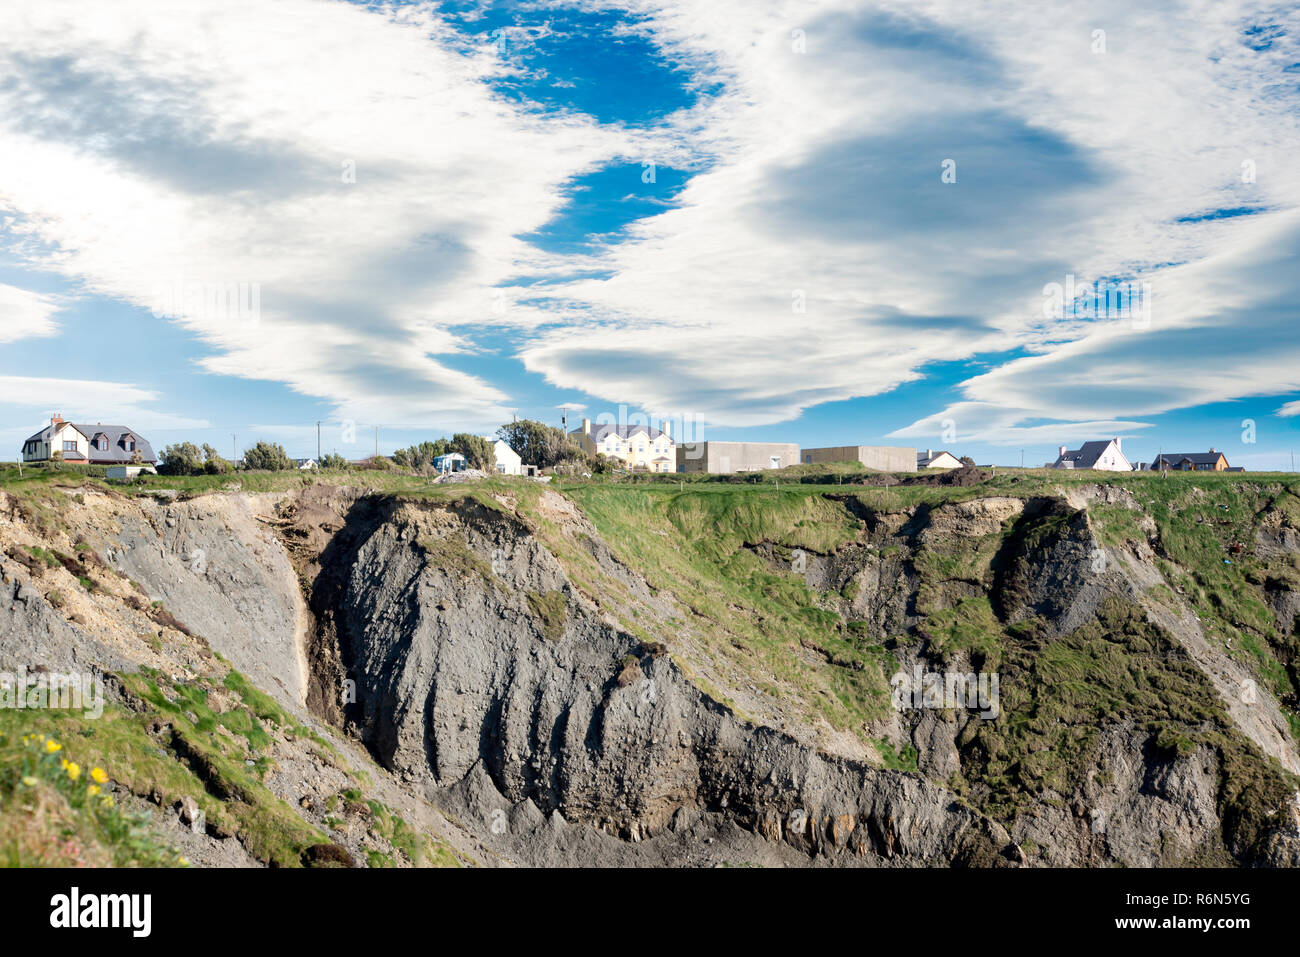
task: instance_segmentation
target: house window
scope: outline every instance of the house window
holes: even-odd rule
[[[75,440],[63,440],[63,451],[67,452],[70,451],[74,452],[77,451],[77,444]]]
[[[134,451],[136,446],[134,438],[126,438],[123,442],[126,451]]]

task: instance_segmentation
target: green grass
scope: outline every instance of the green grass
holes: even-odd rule
[[[527,592],[526,597],[533,614],[540,619],[544,637],[551,641],[558,641],[562,637],[567,621],[567,599],[563,591],[553,590],[545,592]]]
[[[161,742],[146,745],[156,752],[160,746],[174,756],[166,783],[152,780],[138,784],[160,789],[169,803],[186,794],[196,798],[210,818],[237,835],[248,851],[258,859],[277,866],[298,866],[306,847],[329,840],[324,834],[301,819],[286,803],[274,796],[261,782],[269,766],[269,758],[260,752],[270,744],[270,737],[259,716],[244,702],[223,713],[215,713],[207,703],[213,688],[197,683],[172,683],[156,671],[121,676],[126,689],[150,706],[155,716],[163,715],[171,727]],[[245,684],[242,676],[233,683],[238,687]],[[178,776],[178,767],[184,767],[187,773]]]
[[[97,775],[108,774],[104,784],[117,776],[117,769],[103,755],[113,756],[113,752],[85,744],[85,721],[27,720],[31,712],[0,711],[0,865],[12,867],[53,866],[169,867],[185,865],[183,857],[151,830],[145,817],[123,810],[116,795],[104,790]]]
[[[876,749],[880,755],[885,767],[896,770],[913,772],[917,770],[919,753],[915,747],[909,743],[898,749],[887,739],[882,738],[874,741]]]
[[[50,568],[57,568],[62,567],[62,562],[57,554],[47,549],[37,546],[27,546],[26,550],[32,557],[37,559]]]
[[[1157,747],[1173,758],[1206,746],[1219,756],[1228,844],[1251,848],[1268,826],[1268,809],[1279,807],[1298,782],[1265,757],[1234,728],[1209,681],[1176,642],[1145,620],[1143,612],[1117,599],[1108,599],[1097,618],[1066,636],[1048,640],[1031,621],[1009,635],[1000,669],[1001,719],[969,722],[959,742],[964,778],[957,784],[980,808],[1008,821],[1040,798],[1073,793],[1096,764],[1103,728],[1123,722],[1154,738]],[[1232,774],[1244,775],[1251,783],[1247,789]]]
[[[440,536],[424,536],[418,542],[428,564],[439,569],[452,578],[463,581],[479,578],[490,586],[495,579],[490,564],[472,550],[463,534],[451,529],[447,534]]]
[[[781,567],[798,549],[818,553],[831,551],[856,537],[858,525],[842,504],[829,499],[815,486],[735,485],[688,482],[683,490],[669,484],[625,485],[586,483],[565,487],[621,561],[640,572],[654,589],[670,591],[693,612],[691,629],[717,654],[764,691],[801,711],[807,720],[822,716],[835,728],[861,731],[863,724],[885,713],[889,692],[877,659],[847,629],[839,613],[797,575]],[[620,598],[625,592],[554,534],[545,540],[593,600]],[[634,619],[620,602],[627,629],[647,640],[663,641],[673,651],[675,625],[657,622],[649,615]],[[774,566],[754,549],[759,546],[771,547],[781,560]],[[727,692],[717,691],[720,700],[727,704]]]
[[[981,668],[995,671],[1000,660],[1004,636],[1003,628],[994,615],[988,597],[981,596],[960,599],[954,607],[936,611],[926,617],[919,627],[920,634],[928,640],[930,648],[941,660],[951,658],[956,651],[973,652]]]

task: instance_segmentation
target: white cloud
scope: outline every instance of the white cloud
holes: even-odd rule
[[[678,120],[676,129],[714,162],[678,196],[681,207],[636,224],[632,240],[610,247],[597,259],[612,275],[556,286],[554,307],[567,321],[521,350],[525,363],[557,385],[657,408],[694,410],[713,422],[748,426],[788,418],[817,402],[882,393],[925,374],[928,364],[1004,350],[1045,353],[1042,359],[1020,359],[964,385],[972,403],[958,409],[984,437],[1015,443],[1027,435],[1144,427],[1131,417],[1217,399],[1291,389],[1300,355],[1300,332],[1294,324],[1249,322],[1266,293],[1252,282],[1167,266],[1282,240],[1291,276],[1275,271],[1267,295],[1300,293],[1289,214],[1300,199],[1300,177],[1292,160],[1299,143],[1291,40],[1264,51],[1248,48],[1241,31],[1280,13],[1262,4],[1089,4],[1087,9],[963,2],[880,4],[791,2],[760,9],[744,2],[688,3],[645,1],[625,4],[651,18],[646,30],[725,84],[725,91]],[[1105,325],[1042,321],[1042,288],[1070,273],[1084,279],[1137,276],[1154,284],[1167,321],[1138,338]],[[1179,223],[1180,219],[1238,206],[1268,209],[1259,215]],[[1173,312],[1186,306],[1197,316],[1197,338]],[[956,183],[941,183],[943,160],[956,160]],[[1093,53],[1093,29],[1106,28],[1106,53]],[[1255,183],[1241,182],[1245,159],[1258,171]],[[1184,376],[1180,347],[1198,351]],[[806,53],[792,49],[792,31],[803,31]],[[1026,426],[1052,416],[1070,428]],[[807,311],[791,309],[801,290]]]
[[[70,0],[60,4],[22,3],[0,6],[0,67],[9,79],[0,90],[0,205],[18,214],[26,250],[40,265],[80,279],[91,292],[151,308],[170,284],[257,284],[262,299],[259,321],[189,310],[177,320],[216,350],[201,363],[210,372],[285,382],[297,391],[332,401],[342,416],[390,424],[501,418],[509,398],[500,389],[437,359],[470,347],[447,327],[505,322],[493,312],[492,288],[533,251],[516,237],[543,226],[563,201],[560,189],[572,176],[634,149],[630,135],[572,114],[547,115],[495,97],[485,81],[504,66],[490,46],[469,47],[423,6],[382,11],[316,0],[249,0],[188,4],[149,0],[114,6]]]
[[[1147,423],[1110,421],[1109,426],[1080,420],[1127,416],[1152,416],[1179,408],[1300,391],[1300,338],[1296,326],[1300,280],[1294,265],[1300,254],[1300,209],[1273,214],[1233,248],[1186,265],[1156,272],[1152,280],[1154,293],[1151,320],[1115,319],[1094,323],[1085,335],[1038,355],[1010,361],[961,384],[964,400],[892,434],[912,438],[935,434],[937,424],[948,418],[966,436],[1001,444],[1105,434],[1146,427]],[[1226,417],[1220,428],[1231,432],[1252,410],[1243,407],[1241,415]],[[1289,403],[1276,411],[1284,416],[1300,411],[1300,403]],[[1046,419],[1049,423],[1030,427],[1025,424]]]
[[[41,294],[0,282],[0,343],[13,342],[24,338],[49,336],[54,334],[57,328],[52,317],[60,308],[59,300],[55,297]]]
[[[57,412],[69,421],[90,423],[99,422],[126,425],[146,433],[150,430],[200,429],[210,427],[207,420],[177,414],[153,408],[163,400],[158,393],[128,383],[32,376],[0,375],[0,420],[21,423],[0,433],[0,448],[17,445],[47,424],[52,413]]]

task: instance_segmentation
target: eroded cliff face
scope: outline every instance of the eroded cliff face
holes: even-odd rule
[[[884,634],[911,634],[891,644],[901,671],[996,672],[1001,676],[1002,715],[986,723],[969,709],[902,712],[886,733],[901,746],[914,746],[919,770],[933,780],[950,782],[968,801],[993,813],[1033,861],[1059,866],[1243,861],[1292,867],[1300,860],[1300,796],[1287,772],[1300,772],[1296,746],[1277,698],[1262,688],[1245,662],[1206,634],[1203,621],[1160,571],[1163,548],[1155,524],[1125,491],[1105,486],[1072,490],[1070,497],[987,498],[864,517],[864,541],[809,562],[809,581],[844,603],[843,613]],[[1122,524],[1132,532],[1102,540],[1088,509],[1097,505],[1126,510]],[[1267,594],[1288,633],[1295,593],[1284,581],[1270,580]],[[1268,544],[1283,549],[1291,532],[1267,515]]]
[[[663,863],[689,861],[694,843],[720,841],[734,853],[784,863],[808,862],[809,855],[848,861],[929,864],[1007,862],[1015,853],[1004,830],[919,775],[906,775],[818,752],[773,729],[748,725],[686,680],[665,647],[615,626],[571,584],[561,565],[516,515],[469,501],[457,503],[352,503],[345,521],[350,530],[329,561],[337,562],[316,614],[334,622],[341,648],[338,683],[355,682],[356,699],[346,716],[386,768],[422,785],[444,805],[479,824],[505,851],[535,863],[626,856],[625,843],[643,845],[632,859]],[[616,573],[629,580],[587,527],[589,546]],[[577,827],[594,828],[613,840],[593,844],[570,832]]]
[[[852,670],[876,659],[882,688],[894,672],[998,673],[1001,693],[997,718],[982,719],[977,708],[878,709],[868,726],[824,735],[743,674],[706,666],[694,633],[708,624],[662,580],[648,581],[626,543],[607,541],[571,500],[552,492],[402,499],[345,488],[312,486],[279,496],[207,495],[188,501],[140,501],[88,491],[70,510],[60,549],[82,540],[119,577],[53,602],[55,585],[35,567],[29,550],[46,539],[21,519],[1,523],[0,666],[32,662],[121,673],[145,666],[192,678],[212,670],[214,650],[279,699],[358,739],[392,779],[386,786],[441,808],[459,825],[451,839],[480,859],[531,864],[1018,865],[1152,866],[1193,862],[1300,866],[1300,810],[1290,772],[1300,768],[1281,702],[1253,679],[1241,657],[1197,613],[1155,524],[1123,490],[1101,487],[1039,497],[983,496],[884,510],[839,492],[827,496],[851,531],[823,552],[760,536],[737,549],[816,595],[817,614],[877,657],[841,659],[812,642],[795,648],[822,668]],[[1262,575],[1258,602],[1292,636],[1300,600],[1293,575]],[[1289,517],[1269,512],[1259,520],[1260,554],[1288,557],[1300,548]],[[1095,518],[1101,509],[1121,509],[1126,535],[1104,537]],[[305,808],[329,795],[294,795],[293,774],[276,772],[277,787]],[[285,768],[305,761],[290,738],[278,745]],[[194,640],[167,624],[170,615],[187,624]],[[302,813],[316,825],[327,819],[318,807]]]
[[[693,841],[720,840],[734,853],[780,863],[1154,865],[1203,860],[1289,865],[1296,861],[1300,824],[1289,783],[1270,761],[1293,767],[1296,755],[1275,701],[1245,705],[1236,692],[1244,670],[1205,641],[1184,607],[1146,594],[1162,581],[1146,545],[1100,546],[1081,504],[1058,499],[987,498],[884,515],[852,506],[862,524],[860,538],[826,555],[805,555],[800,571],[860,629],[904,637],[891,647],[899,670],[1004,671],[1002,715],[988,723],[969,708],[893,713],[871,731],[916,749],[917,771],[907,773],[811,747],[789,734],[744,720],[699,689],[674,660],[672,644],[639,638],[599,606],[571,578],[528,520],[506,503],[349,501],[323,522],[338,529],[320,563],[313,609],[338,653],[322,683],[356,688],[344,717],[384,765],[484,831],[502,852],[527,861],[689,861]],[[621,563],[582,515],[556,505],[566,531],[644,610],[666,600]],[[986,607],[1001,636],[998,648],[963,643],[934,623],[971,607]],[[1099,683],[1073,711],[1056,702],[1063,679]],[[575,836],[575,828],[594,829],[617,843]],[[783,563],[772,542],[747,545]]]

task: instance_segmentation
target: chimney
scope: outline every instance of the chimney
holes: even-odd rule
[[[1066,446],[1062,445],[1059,448],[1059,456],[1062,457],[1066,454]]]
[[[1121,439],[1118,437],[1114,437],[1113,441],[1118,451],[1122,451],[1121,443]]]
[[[584,417],[582,420],[582,430],[585,435],[589,435],[591,430],[591,424],[590,419]]]
[[[1212,446],[1209,450],[1209,453],[1214,454],[1216,451]]]
[[[933,457],[932,449],[926,449],[925,459],[929,459]]]
[[[64,421],[64,420],[60,412],[55,412],[51,419],[51,425],[57,429]]]

